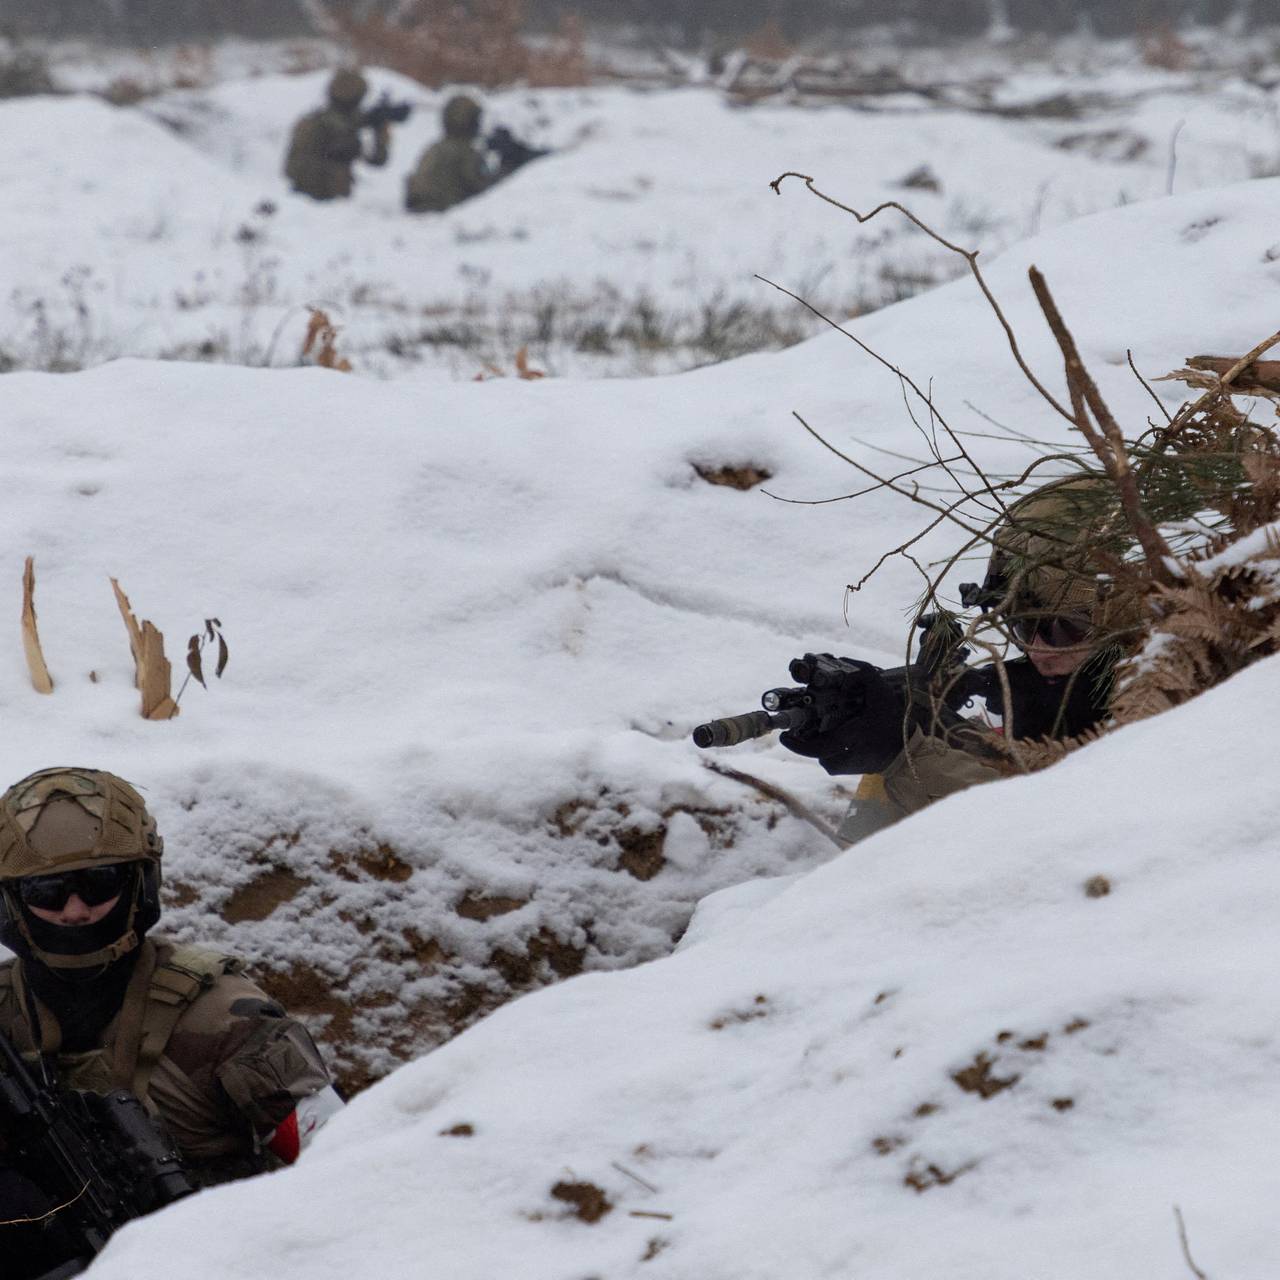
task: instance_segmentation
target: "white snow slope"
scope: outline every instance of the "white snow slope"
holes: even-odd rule
[[[1194,703],[1089,748],[1047,773],[958,795],[791,884],[772,901],[668,958],[619,975],[583,977],[523,999],[356,1099],[294,1170],[208,1193],[121,1232],[91,1271],[94,1280],[160,1280],[178,1256],[190,1280],[350,1280],[640,1278],[982,1280],[1175,1280],[1185,1274],[1172,1209],[1182,1209],[1196,1259],[1209,1275],[1271,1280],[1280,1262],[1268,1208],[1280,1191],[1275,1094],[1280,1028],[1268,967],[1275,950],[1277,793],[1245,765],[1276,740],[1274,659]],[[591,1224],[551,1191],[568,1181],[599,1186],[613,1207]],[[1088,898],[1083,882],[1105,873],[1110,895]]]
[[[359,1098],[295,1170],[211,1193],[122,1232],[92,1272],[97,1277],[215,1277],[735,1277],[1172,1277],[1184,1274],[1170,1207],[1182,1205],[1203,1267],[1240,1280],[1274,1276],[1276,1016],[1264,967],[1273,947],[1275,797],[1261,769],[1274,738],[1274,661],[1180,711],[1116,735],[1045,774],[957,797],[830,863],[818,836],[702,770],[686,731],[702,717],[749,709],[795,653],[814,645],[893,662],[918,580],[898,562],[855,599],[844,630],[841,586],[921,524],[919,510],[885,495],[811,508],[704,484],[691,464],[766,466],[779,494],[810,499],[851,491],[861,479],[801,431],[790,410],[873,466],[876,446],[918,453],[896,379],[836,333],[785,352],[646,383],[378,384],[321,370],[246,370],[126,361],[71,375],[11,374],[3,382],[9,482],[0,521],[16,588],[23,554],[36,555],[40,626],[58,688],[43,698],[27,684],[15,627],[0,661],[0,708],[18,731],[0,742],[0,777],[67,759],[112,768],[147,786],[166,835],[180,931],[231,946],[278,970],[302,956],[351,993],[366,1046],[409,1019],[433,977],[379,949],[387,919],[482,969],[484,929],[515,946],[546,926],[578,941],[597,970],[662,954],[701,894],[745,878],[810,872],[714,907],[679,954],[621,974],[592,973],[515,1004]],[[1084,220],[1019,246],[988,266],[1033,365],[1057,388],[1060,364],[1024,284],[1029,261],[1044,268],[1108,399],[1133,431],[1154,407],[1125,364],[1159,375],[1194,351],[1241,351],[1275,328],[1279,183],[1270,180],[1135,206]],[[932,387],[956,427],[992,430],[965,402],[1045,439],[1063,436],[1057,419],[1019,376],[972,282],[962,281],[857,322],[857,335]],[[141,721],[108,573],[169,636],[171,653],[205,615],[221,617],[233,649],[226,677],[167,724]],[[219,909],[265,868],[304,879],[359,853],[395,855],[395,876],[314,881],[263,918],[219,919]],[[566,803],[665,829],[664,865],[647,881],[620,871],[612,834],[562,821]],[[763,743],[732,758],[834,812],[832,786],[815,766]],[[589,1225],[548,1192],[575,1179],[601,1186],[616,1207]],[[783,194],[795,223],[814,228],[839,215],[794,188]],[[468,890],[518,904],[483,923],[454,910]],[[1009,440],[972,440],[987,466],[1019,466],[1027,455]],[[680,809],[727,811],[734,839],[718,843]],[[969,1083],[1019,1079],[985,1100],[952,1078],[977,1062]],[[927,560],[955,545],[942,529],[918,549]],[[1080,886],[1098,873],[1115,891],[1095,901]]]
[[[324,306],[343,327],[341,346],[363,371],[472,378],[488,359],[508,369],[521,341],[553,373],[659,371],[712,359],[708,351],[667,350],[672,325],[687,343],[705,323],[728,323],[734,303],[761,311],[785,303],[756,273],[800,291],[840,315],[878,305],[956,271],[956,264],[905,222],[858,227],[851,219],[798,220],[767,186],[781,171],[800,170],[865,208],[902,197],[949,238],[990,255],[1035,231],[1114,204],[1164,194],[1174,134],[1178,192],[1234,181],[1276,167],[1276,95],[1222,73],[1198,79],[1137,68],[1124,81],[1073,73],[1069,86],[1082,102],[1079,119],[1013,119],[934,107],[916,100],[870,103],[882,111],[769,102],[737,108],[707,88],[658,93],[617,88],[485,94],[486,116],[557,152],[445,215],[406,216],[402,207],[404,177],[436,133],[443,97],[387,71],[371,71],[372,89],[415,104],[384,169],[361,166],[353,199],[323,205],[289,192],[280,167],[293,120],[322,102],[326,73],[266,76],[162,95],[133,108],[114,108],[88,95],[0,103],[0,168],[7,176],[3,228],[23,248],[9,257],[0,307],[0,354],[23,367],[62,368],[121,355],[195,357],[247,364],[296,363],[308,304]],[[1009,108],[1064,90],[1062,78],[1042,73],[1017,77],[1001,96]],[[932,170],[938,190],[904,190],[899,181],[923,165]],[[618,331],[643,324],[641,299],[658,336],[626,340]]]

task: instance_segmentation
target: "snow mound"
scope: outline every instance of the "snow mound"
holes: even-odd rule
[[[432,1046],[516,992],[577,972],[625,967],[669,952],[700,897],[748,879],[805,872],[831,853],[821,836],[736,783],[706,773],[687,733],[700,720],[748,710],[806,649],[853,653],[893,666],[904,652],[904,612],[919,589],[911,566],[895,560],[842,611],[844,585],[921,527],[917,507],[888,495],[800,507],[765,497],[830,498],[866,485],[791,421],[792,408],[849,454],[879,467],[880,451],[921,452],[893,377],[836,333],[791,350],[663,380],[460,384],[376,383],[319,369],[278,372],[123,360],[83,374],[6,376],[6,423],[15,480],[0,511],[0,534],[11,549],[15,613],[22,556],[35,556],[40,629],[56,687],[50,698],[30,689],[16,632],[0,661],[0,709],[24,730],[0,745],[0,775],[11,779],[56,762],[97,763],[146,787],[167,839],[171,927],[242,954],[317,1030],[351,1083],[361,1083]],[[1276,272],[1275,181],[1122,209],[1048,233],[988,266],[1030,360],[1052,384],[1061,365],[1023,279],[1029,261],[1044,268],[1120,421],[1141,425],[1152,406],[1126,361],[1155,376],[1194,352],[1244,350],[1275,324],[1263,281]],[[988,469],[1020,471],[1028,451],[992,429],[983,412],[1052,443],[1064,430],[1007,358],[1000,329],[969,280],[857,321],[857,336],[927,384]],[[232,651],[225,679],[185,691],[180,718],[161,725],[140,720],[128,649],[108,581],[114,575],[178,657],[204,617],[220,617]],[[810,763],[764,742],[734,752],[734,762],[836,817],[848,795]],[[925,560],[951,554],[953,535],[939,528],[916,549]],[[794,187],[784,192],[792,210],[838,217]],[[725,473],[769,479],[747,490],[710,482]]]
[[[1198,1262],[1210,1273],[1263,1280],[1277,1265],[1266,1208],[1278,1191],[1274,1091],[1280,1024],[1261,973],[1275,950],[1277,795],[1241,763],[1275,748],[1276,661],[1268,660],[1191,704],[1091,746],[1049,772],[961,794],[854,849],[680,954],[623,974],[579,978],[518,1001],[355,1100],[295,1170],[207,1194],[120,1233],[91,1274],[98,1280],[159,1276],[179,1248],[192,1279],[273,1274],[284,1280],[436,1274],[481,1280],[516,1269],[531,1280],[576,1276],[835,1277],[948,1275],[963,1280],[1062,1280],[1180,1274],[1173,1205],[1185,1214]]]

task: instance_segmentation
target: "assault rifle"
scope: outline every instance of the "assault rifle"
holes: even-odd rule
[[[774,732],[790,730],[808,734],[823,734],[859,717],[866,701],[859,686],[867,681],[867,665],[826,654],[809,653],[790,662],[789,670],[798,687],[768,689],[761,698],[763,709],[702,724],[693,729],[692,739],[699,748],[730,746]],[[970,651],[959,644],[961,631],[954,619],[938,614],[928,614],[915,624],[922,629],[919,662],[877,672],[899,695],[902,708],[913,702],[923,711],[959,724],[958,711],[976,696],[985,696],[990,689],[990,672],[964,665]]]
[[[498,126],[493,129],[485,139],[486,148],[495,154],[498,160],[497,177],[505,177],[532,160],[550,154],[550,149],[532,147],[516,138],[506,126]]]
[[[60,1280],[84,1270],[118,1227],[195,1191],[173,1143],[155,1124],[136,1096],[123,1088],[104,1095],[79,1091],[56,1091],[37,1082],[8,1038],[0,1035],[0,1173],[7,1168],[48,1203],[39,1214],[8,1212],[0,1199],[0,1220],[35,1219],[41,1228],[39,1254],[44,1271],[26,1272],[42,1280]],[[26,1226],[0,1225],[0,1248],[11,1261],[14,1251],[5,1243],[4,1232],[26,1230]],[[47,1256],[57,1241],[58,1256]],[[9,1260],[0,1267],[9,1276]]]
[[[374,103],[361,114],[359,123],[362,128],[380,128],[395,123],[404,123],[408,118],[412,109],[412,104],[408,102],[393,102],[385,90]]]

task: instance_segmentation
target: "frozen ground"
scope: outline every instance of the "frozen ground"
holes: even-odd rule
[[[405,378],[388,384],[322,370],[259,370],[127,360],[75,375],[8,374],[5,416],[15,480],[1,518],[16,588],[23,555],[35,555],[41,628],[57,688],[47,699],[28,688],[15,634],[0,704],[25,731],[2,748],[3,776],[87,754],[150,787],[169,838],[177,925],[251,955],[361,1080],[440,1040],[511,993],[580,970],[617,968],[667,952],[702,895],[736,881],[806,869],[830,855],[818,834],[702,768],[687,731],[710,716],[751,709],[796,654],[816,647],[896,662],[919,579],[897,560],[843,611],[843,587],[919,527],[920,509],[885,494],[812,508],[705,481],[726,466],[770,472],[767,489],[786,498],[828,498],[861,487],[857,476],[802,432],[791,411],[872,465],[907,466],[876,452],[921,453],[895,378],[834,332],[797,347],[666,379],[463,383]],[[1154,408],[1125,361],[1156,377],[1195,351],[1243,351],[1275,324],[1270,292],[1278,266],[1275,179],[1149,203],[1083,220],[1015,248],[989,266],[1032,361],[1052,380],[1059,365],[1023,277],[1029,260],[1044,269],[1116,409],[1136,432]],[[973,283],[965,279],[858,321],[857,334],[933,388],[955,426],[1000,437],[984,415],[1052,442],[1061,429],[1016,372]],[[190,687],[175,722],[142,723],[109,574],[166,634],[175,657],[205,616],[220,617],[232,649],[227,677],[208,692]],[[764,744],[734,757],[836,815],[842,798],[813,765]],[[989,470],[1020,469],[1029,453],[1011,438],[970,440]],[[799,218],[819,204],[795,184],[776,199]],[[953,540],[941,529],[916,549],[923,562],[950,552]]]
[[[577,979],[520,1001],[357,1099],[293,1170],[206,1194],[123,1231],[90,1272],[94,1280],[162,1280],[178,1253],[191,1280],[490,1277],[743,1280],[950,1277],[956,1280],[1179,1280],[1189,1274],[1174,1219],[1176,1205],[1203,1275],[1271,1280],[1280,1262],[1267,1209],[1277,1195],[1275,1084],[1280,1028],[1266,976],[1275,948],[1277,798],[1241,761],[1275,749],[1273,658],[1195,703],[1120,733],[1047,773],[956,796],[806,876],[778,883],[734,918],[712,898],[706,927],[674,957],[622,974]],[[1102,874],[1111,892],[1090,898],[1084,883]]]
[[[534,366],[552,374],[639,374],[668,371],[791,343],[820,327],[807,312],[757,279],[759,274],[807,296],[839,318],[873,309],[956,274],[955,261],[906,224],[862,226],[811,203],[798,208],[769,191],[770,179],[797,169],[861,208],[899,197],[956,242],[991,253],[1088,212],[1165,195],[1175,146],[1174,187],[1183,192],[1277,171],[1280,161],[1276,91],[1232,73],[1169,72],[1084,59],[1079,64],[1039,62],[997,78],[982,59],[950,68],[954,108],[908,93],[827,105],[771,99],[750,107],[733,104],[713,88],[508,91],[486,97],[487,117],[557,151],[491,192],[444,215],[407,216],[401,209],[403,177],[436,133],[441,95],[376,69],[372,87],[414,103],[413,118],[396,133],[391,164],[363,171],[353,200],[326,206],[289,193],[279,170],[291,122],[321,101],[326,73],[261,75],[157,95],[123,108],[88,95],[0,102],[0,162],[9,176],[2,232],[13,246],[0,305],[0,360],[10,367],[68,369],[124,355],[283,365],[297,363],[308,305],[323,306],[342,327],[339,348],[362,372],[390,377],[420,370],[445,379],[470,379],[490,366],[510,374],[517,350],[528,345]],[[940,69],[906,64],[903,73],[919,79]],[[923,167],[925,187],[900,184]]]
[[[405,1276],[845,1278],[1008,1280],[1186,1276],[1171,1209],[1179,1204],[1206,1274],[1271,1280],[1276,1023],[1265,978],[1272,937],[1274,798],[1264,782],[1276,675],[1273,660],[1176,713],[1124,731],[1044,774],[959,797],[842,856],[782,809],[705,770],[686,734],[701,719],[748,709],[807,647],[898,662],[918,578],[895,561],[845,608],[843,586],[920,525],[920,510],[883,494],[815,507],[778,502],[851,493],[862,480],[800,429],[792,409],[866,466],[907,467],[877,451],[921,452],[896,379],[836,333],[797,346],[667,378],[468,382],[437,361],[390,382],[330,372],[123,359],[70,375],[18,371],[3,378],[10,484],[0,516],[16,619],[22,556],[35,555],[40,629],[56,686],[47,698],[30,690],[15,629],[0,650],[3,778],[63,760],[106,766],[145,786],[167,840],[169,919],[178,932],[239,951],[320,1034],[351,1080],[363,1081],[429,1049],[516,991],[588,971],[508,1007],[364,1093],[296,1170],[206,1195],[122,1233],[91,1275],[167,1278],[179,1251],[191,1278]],[[1149,200],[1042,231],[987,264],[1034,367],[1055,387],[1061,366],[1025,285],[1030,262],[1044,269],[1107,397],[1132,433],[1157,409],[1126,365],[1156,377],[1195,352],[1239,352],[1275,329],[1278,179]],[[288,200],[253,221],[269,139],[229,157],[222,125],[186,135],[85,98],[3,104],[5,147],[28,147],[7,207],[16,281],[39,255],[95,246],[115,299],[155,296],[155,315],[120,300],[137,336],[181,331],[167,272],[197,270],[174,246],[208,242],[216,220],[189,193],[225,200],[229,256],[272,243],[320,248],[288,271],[333,280],[330,212]],[[1030,454],[987,419],[1053,442],[1061,427],[1019,375],[972,281],[962,280],[859,319],[852,331],[925,384],[987,468],[1012,471]],[[224,680],[186,690],[177,720],[142,722],[110,574],[179,655],[204,616],[220,617],[232,650]],[[39,189],[40,139],[65,126],[111,210],[167,210],[164,236],[100,235],[62,185]],[[794,184],[763,196],[785,257],[808,236],[849,248],[851,226]],[[844,797],[819,769],[764,741],[731,758],[834,817]],[[482,207],[411,228],[420,252],[386,258],[392,280],[453,278],[437,253]],[[721,242],[771,245],[750,219],[717,221],[688,198],[690,230],[708,264],[731,259]],[[307,85],[255,80],[282,130]],[[832,143],[849,197],[870,205],[882,188]],[[559,225],[570,269],[607,260],[571,220]],[[769,121],[689,92],[681,101],[730,128]],[[532,247],[498,239],[489,247],[511,277],[535,267]],[[1078,171],[1165,179],[1157,161],[1083,163]],[[769,471],[765,485],[742,492],[704,479],[724,467]],[[336,213],[358,228],[380,198],[391,226],[394,182]],[[293,301],[251,311],[259,340]],[[942,529],[917,548],[925,562],[954,548]],[[673,293],[660,254],[645,286]],[[632,123],[644,99],[609,90]],[[615,202],[624,227],[649,198]],[[1099,874],[1113,892],[1088,899],[1081,885]]]

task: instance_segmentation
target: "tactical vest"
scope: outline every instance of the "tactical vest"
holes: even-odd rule
[[[56,1057],[60,1087],[103,1093],[122,1087],[131,1090],[151,1110],[155,1110],[147,1092],[151,1077],[180,1018],[202,992],[212,987],[222,975],[242,972],[245,963],[236,958],[193,947],[163,942],[149,944],[156,964],[144,991],[131,981],[116,1020],[113,1044],[79,1053],[58,1053]],[[17,963],[0,966],[0,1001],[15,996],[26,1020],[25,1004],[18,994]]]

